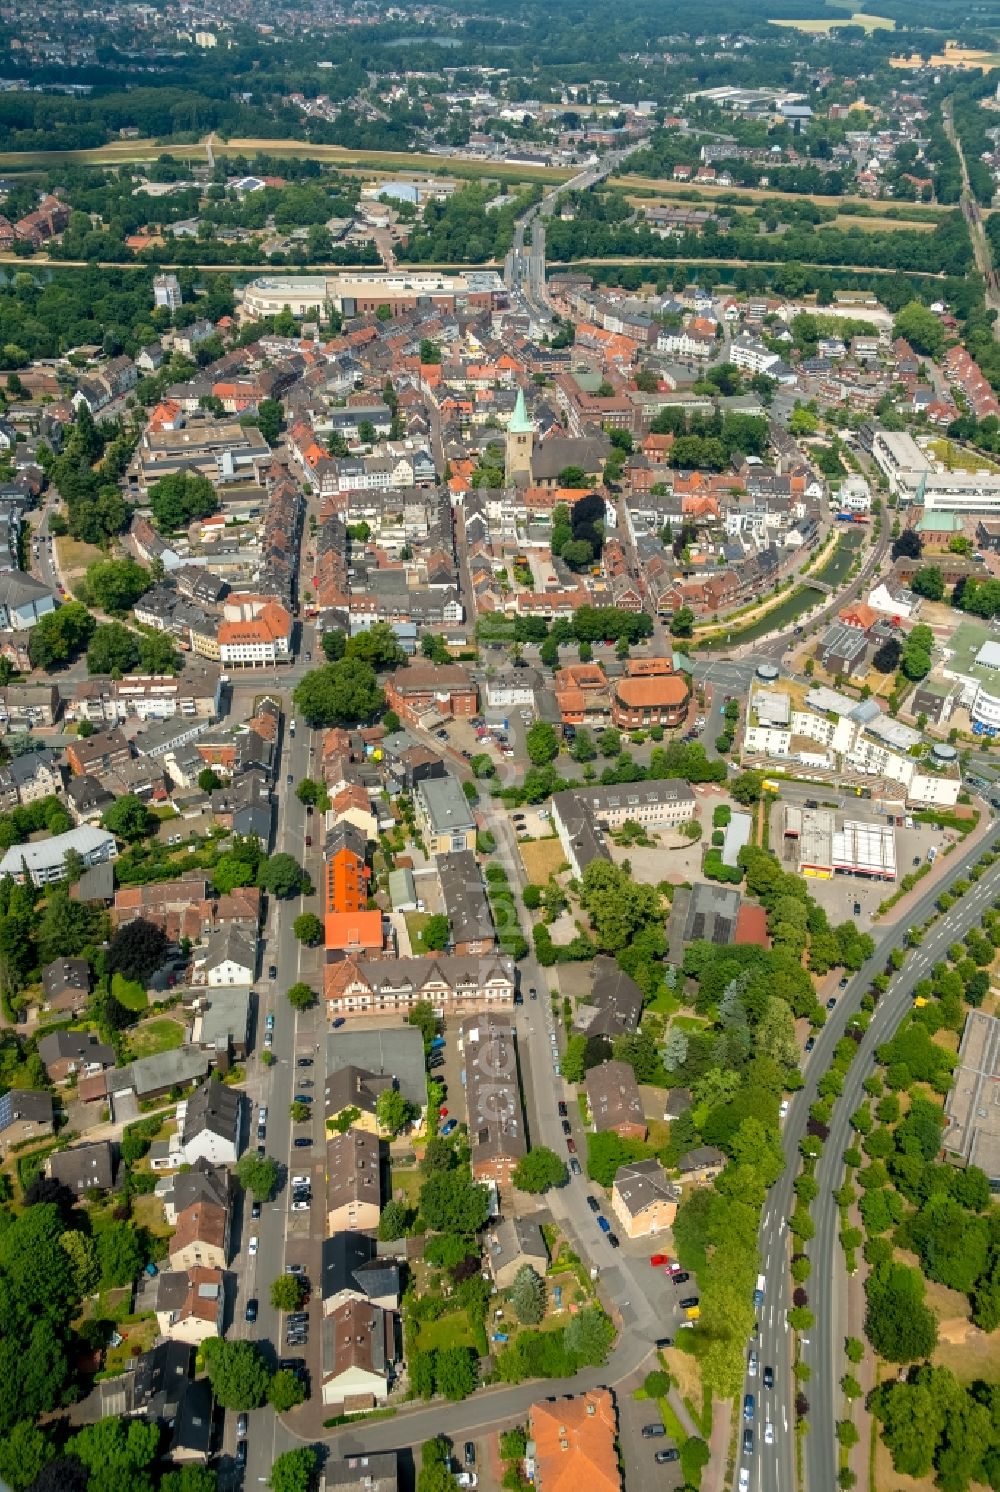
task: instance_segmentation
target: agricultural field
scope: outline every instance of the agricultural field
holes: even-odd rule
[[[851,26],[862,27],[867,34],[877,30],[895,30],[895,22],[888,18],[856,11],[852,15],[839,18],[791,19],[770,19],[769,24],[780,27],[794,29],[807,34],[825,34],[836,28]]]

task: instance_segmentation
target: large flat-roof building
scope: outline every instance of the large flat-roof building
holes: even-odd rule
[[[508,303],[503,279],[495,270],[473,270],[460,274],[446,274],[430,271],[353,273],[329,276],[262,276],[246,286],[242,303],[245,314],[255,317],[279,314],[286,306],[295,317],[322,317],[329,307],[346,317],[376,314],[382,306],[388,306],[393,317],[413,310],[500,309]]]
[[[552,795],[553,823],[574,874],[580,876],[593,858],[610,859],[602,830],[618,830],[627,822],[634,822],[646,829],[677,827],[697,816],[697,805],[691,786],[678,778],[621,785],[594,785],[579,789],[567,789]]]
[[[894,829],[888,824],[845,819],[838,829],[834,812],[824,809],[812,809],[796,804],[784,804],[782,810],[782,859],[794,862],[801,874],[826,879],[836,874],[845,874],[894,882],[898,873]]]

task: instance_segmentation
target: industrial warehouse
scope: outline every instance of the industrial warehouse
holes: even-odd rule
[[[894,882],[897,875],[895,836],[891,825],[845,819],[840,828],[836,828],[836,815],[830,810],[785,803],[782,813],[782,858],[800,871],[803,875],[828,879],[837,873]]]

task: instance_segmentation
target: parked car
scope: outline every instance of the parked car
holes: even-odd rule
[[[260,1201],[254,1201],[251,1210],[251,1219],[256,1220],[260,1218],[262,1213],[262,1205]]]
[[[810,1035],[805,1042],[804,1051],[807,1053],[811,1052],[815,1046],[815,1036]]]
[[[441,1132],[442,1136],[447,1137],[457,1128],[457,1121],[454,1119],[449,1119],[445,1125],[442,1128]]]
[[[292,1202],[290,1209],[293,1212],[302,1212],[310,1209],[310,1200],[296,1200]]]
[[[668,1255],[660,1253],[650,1256],[650,1265],[653,1267],[660,1267],[669,1264],[670,1260]]]
[[[258,1314],[258,1300],[255,1298],[248,1298],[245,1309],[245,1320],[250,1323],[256,1322]]]
[[[268,975],[269,979],[273,980],[277,979],[278,975],[277,965],[271,964],[269,967]]]
[[[576,1151],[576,1141],[571,1137],[566,1138],[566,1144],[567,1150],[570,1154],[574,1154]]]
[[[570,1135],[572,1132],[571,1126],[568,1119],[562,1119],[562,1133],[566,1136]]]
[[[570,1170],[573,1175],[582,1175],[582,1168],[579,1161],[575,1156],[571,1156],[569,1163]]]
[[[753,1394],[747,1393],[744,1398],[743,1409],[743,1415],[745,1420],[749,1422],[753,1421],[755,1413],[755,1399]]]
[[[681,1298],[680,1307],[685,1310],[693,1309],[699,1305],[699,1298],[694,1296],[690,1297]]]
[[[831,1011],[836,1007],[837,1001],[836,996],[831,996],[826,1003],[826,1010]]]
[[[246,1467],[248,1451],[248,1442],[245,1438],[238,1441],[235,1454],[235,1463],[237,1467],[242,1470]]]
[[[294,1101],[298,1103],[303,1103],[307,1105],[311,1105],[313,1101],[312,1097],[303,1093],[296,1093],[294,1096]]]
[[[620,1246],[620,1241],[617,1235],[613,1231],[609,1231],[607,1236],[608,1242],[612,1249],[618,1249]]]
[[[666,1433],[665,1427],[659,1422],[642,1425],[641,1432],[642,1438],[661,1438],[665,1437]]]
[[[598,1212],[596,1220],[599,1228],[606,1234],[610,1233],[611,1229],[610,1224],[604,1216]]]
[[[672,1279],[675,1286],[689,1282],[690,1277],[689,1272],[679,1271],[672,1271]]]
[[[265,1027],[267,1031],[273,1031],[275,1023],[275,1017],[273,1013],[268,1013],[265,1018]]]
[[[294,1139],[294,1148],[307,1148],[312,1146],[312,1141],[311,1137],[303,1136],[299,1136]]]
[[[248,1247],[249,1256],[253,1257],[257,1254],[259,1246],[259,1237],[255,1235],[250,1237]]]
[[[656,1452],[654,1458],[655,1462],[659,1464],[677,1462],[680,1458],[680,1454],[678,1449],[671,1447],[662,1449]]]
[[[659,1350],[664,1350],[671,1347],[673,1344],[673,1338],[669,1337],[663,1337],[656,1339],[654,1345]]]
[[[464,1460],[465,1466],[470,1468],[475,1466],[476,1462],[476,1451],[474,1442],[466,1441],[464,1448]]]
[[[597,1214],[600,1210],[600,1205],[596,1198],[589,1194],[586,1198],[587,1205],[593,1214]]]
[[[238,1414],[236,1431],[238,1439],[245,1439],[248,1432],[248,1414],[245,1412]]]
[[[565,1101],[561,1100],[558,1103],[558,1112],[561,1118],[566,1118],[568,1115],[568,1107]]]

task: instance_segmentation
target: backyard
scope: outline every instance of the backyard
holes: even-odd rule
[[[518,848],[524,867],[530,881],[538,885],[545,885],[551,876],[559,872],[566,864],[566,856],[558,837],[552,837],[519,843]]]
[[[185,1028],[182,1023],[168,1016],[164,1016],[142,1023],[129,1033],[128,1041],[133,1059],[146,1057],[178,1048],[183,1044]]]

